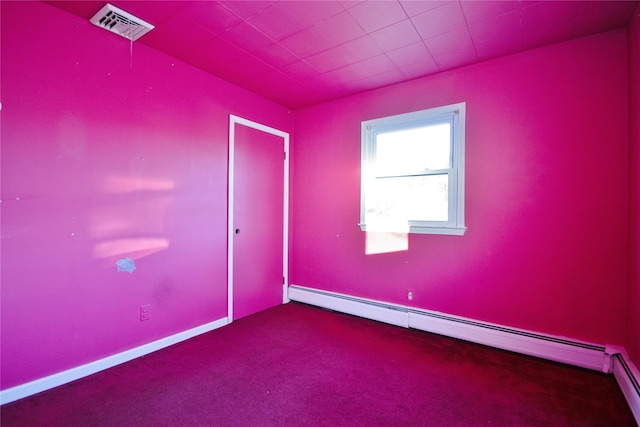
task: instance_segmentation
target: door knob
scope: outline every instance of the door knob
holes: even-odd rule
[[[235,234],[239,234],[240,233],[240,229],[238,228],[236,229],[235,230]]]

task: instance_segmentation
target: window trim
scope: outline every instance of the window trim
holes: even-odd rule
[[[466,228],[464,219],[465,127],[466,103],[464,102],[444,106],[370,120],[361,122],[361,182],[360,223],[358,224],[362,231],[376,231],[450,235],[464,235]],[[452,145],[451,149],[452,163],[450,169],[445,169],[449,179],[449,221],[416,221],[410,220],[405,224],[384,224],[366,223],[366,210],[367,190],[369,183],[377,178],[374,171],[375,151],[375,135],[383,131],[409,128],[415,126],[441,122],[450,120],[452,124]],[[452,192],[455,200],[451,203]]]

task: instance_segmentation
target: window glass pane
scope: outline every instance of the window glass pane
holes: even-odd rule
[[[448,221],[448,175],[444,174],[434,175],[386,178],[378,178],[372,183],[374,187],[370,193],[373,199],[367,214],[367,222],[384,223],[404,223],[410,220],[423,221]]]
[[[451,167],[451,126],[449,122],[439,124],[378,134],[376,142],[376,176],[400,174],[399,170],[405,173],[427,170],[447,169]]]

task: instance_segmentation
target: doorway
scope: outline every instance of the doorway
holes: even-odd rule
[[[285,132],[230,114],[229,149],[228,208],[228,322],[289,301],[287,293],[288,229],[289,134]]]

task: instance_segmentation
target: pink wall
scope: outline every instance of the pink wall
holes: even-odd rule
[[[1,385],[4,389],[117,353],[227,316],[226,251],[227,143],[229,112],[291,132],[292,120],[286,109],[136,43],[131,58],[129,42],[42,2],[2,2],[2,218]],[[134,259],[138,268],[132,274],[116,271],[116,260],[126,256]],[[139,321],[139,307],[151,303],[151,320]]]
[[[602,343],[620,344],[624,342],[628,196],[628,81],[626,31],[619,30],[498,59],[379,90],[296,111],[296,138],[293,148],[293,210],[291,283],[406,305],[407,290],[413,290],[415,306],[542,332]],[[408,250],[374,255],[365,255],[366,233],[359,231],[360,121],[464,101],[467,105],[466,152],[466,219],[468,230],[465,236],[409,235]]]
[[[293,143],[292,180],[291,282],[403,304],[408,288],[414,292],[414,306],[601,343],[625,343],[625,308],[628,312],[626,346],[636,361],[640,356],[640,234],[637,222],[632,222],[629,303],[625,300],[628,159],[627,56],[625,31],[616,31],[491,61],[296,112],[296,139]],[[226,316],[226,193],[228,113],[233,113],[285,130],[292,130],[292,118],[283,108],[136,43],[131,51],[127,41],[41,2],[2,2],[2,153],[1,385],[4,389],[113,354]],[[359,124],[362,120],[462,101],[467,101],[467,233],[464,237],[411,235],[406,251],[365,256],[365,234],[359,230]],[[640,213],[640,135],[637,119],[631,125],[631,219]],[[631,57],[631,118],[640,116],[638,10],[629,36]],[[137,270],[133,274],[116,272],[115,262],[124,255],[136,260]],[[151,321],[139,322],[139,306],[151,303]],[[27,16],[40,25],[24,26]]]
[[[640,221],[640,89],[640,6],[637,6],[630,24],[628,37],[629,47],[630,105],[630,155],[631,169],[630,202],[630,229],[629,286],[627,316],[627,332],[626,347],[632,358],[636,363],[640,362]]]

